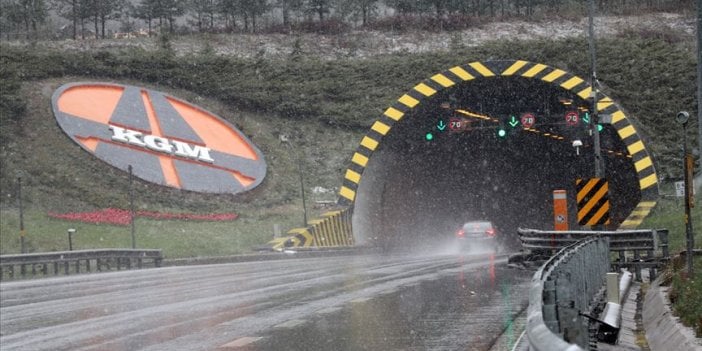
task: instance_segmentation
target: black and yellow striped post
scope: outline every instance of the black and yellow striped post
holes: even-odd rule
[[[577,179],[576,181],[578,216],[578,223],[581,225],[588,225],[592,226],[601,225],[605,225],[610,223],[610,211],[609,190],[608,181],[603,178],[590,178],[588,179]]]

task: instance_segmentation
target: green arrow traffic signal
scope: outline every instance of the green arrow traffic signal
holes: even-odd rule
[[[512,115],[510,121],[508,123],[510,126],[514,128],[515,127],[519,124],[519,122],[514,115]]]

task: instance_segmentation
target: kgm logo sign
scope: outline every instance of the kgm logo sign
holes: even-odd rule
[[[191,191],[213,193],[237,193],[252,189],[261,183],[266,173],[266,164],[260,151],[236,128],[221,118],[201,108],[161,92],[133,86],[103,83],[69,83],[58,88],[52,98],[53,110],[58,123],[65,133],[84,149],[111,165],[126,171],[131,164],[136,176],[153,183]]]

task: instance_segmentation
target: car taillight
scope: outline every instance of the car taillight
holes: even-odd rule
[[[496,233],[494,229],[492,228],[486,230],[487,235],[491,237],[494,237]]]
[[[462,229],[460,230],[456,233],[457,238],[458,237],[464,237],[465,233]]]

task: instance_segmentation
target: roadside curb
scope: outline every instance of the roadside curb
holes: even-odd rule
[[[678,322],[678,318],[673,315],[669,305],[667,294],[668,287],[661,287],[662,277],[660,277],[652,283],[646,294],[642,312],[642,321],[646,336],[649,346],[652,351],[668,351],[672,350],[687,351],[702,351],[702,345],[695,335],[692,329],[685,326]]]

